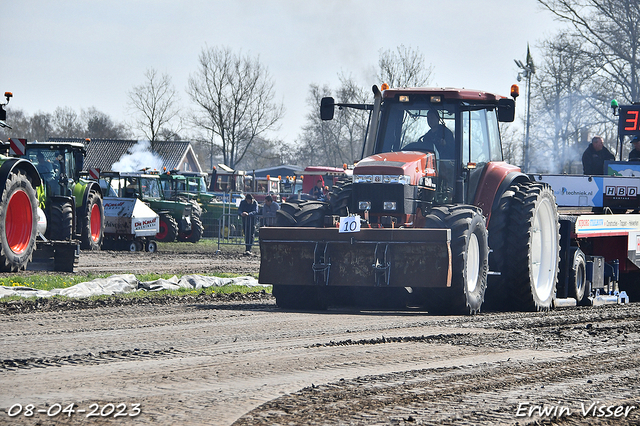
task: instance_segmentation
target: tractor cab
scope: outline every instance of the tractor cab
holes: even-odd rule
[[[382,92],[380,98],[380,116],[377,137],[371,144],[371,154],[409,151],[433,154],[436,167],[435,177],[432,181],[435,185],[434,203],[473,203],[480,176],[488,163],[503,161],[498,121],[513,121],[514,101],[486,92],[461,89],[426,89],[393,89]],[[429,171],[423,169],[418,171],[418,179],[429,175]],[[416,154],[419,159],[424,154]],[[358,172],[357,166],[353,174]]]
[[[55,143],[31,142],[27,144],[24,157],[33,163],[40,174],[48,192],[52,195],[71,196],[76,182],[80,180],[84,158],[86,151],[82,143]]]
[[[435,193],[434,202],[438,204],[457,202],[468,202],[473,199],[478,180],[477,176],[488,162],[503,160],[495,105],[489,106],[475,106],[461,99],[448,99],[441,95],[414,93],[385,93],[378,140],[375,146],[376,153],[404,152],[420,152],[415,158],[424,158],[433,156],[437,173],[434,173]],[[429,171],[419,170],[425,177]]]

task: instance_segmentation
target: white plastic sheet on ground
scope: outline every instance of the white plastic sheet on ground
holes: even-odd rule
[[[48,297],[59,295],[70,297],[86,297],[100,295],[107,295],[122,294],[137,291],[147,291],[176,290],[181,288],[200,289],[211,287],[218,287],[230,284],[248,286],[264,286],[252,277],[222,278],[217,277],[194,275],[186,275],[179,279],[175,276],[169,279],[161,279],[153,281],[141,282],[132,274],[115,275],[105,278],[98,278],[91,281],[80,283],[71,287],[54,289],[50,291],[40,290],[27,287],[16,287],[0,286],[0,298],[7,296],[38,297]]]

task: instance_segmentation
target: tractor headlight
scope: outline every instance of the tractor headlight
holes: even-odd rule
[[[397,208],[397,203],[394,201],[385,201],[383,204],[383,209],[389,211],[387,210],[395,211]]]
[[[353,175],[353,183],[372,183],[395,184],[410,184],[410,177],[406,175]]]
[[[359,210],[370,210],[371,208],[371,202],[369,201],[359,201],[358,206]]]
[[[353,178],[353,182],[356,183],[372,183],[372,175],[354,175]]]

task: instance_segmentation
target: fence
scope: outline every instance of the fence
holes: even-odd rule
[[[203,207],[206,209],[201,218],[204,226],[204,238],[218,239],[218,250],[223,245],[245,245],[243,223],[242,218],[238,216],[236,205],[231,203],[221,203],[214,206],[208,205]],[[258,243],[259,228],[265,226],[275,226],[275,217],[269,217],[257,216],[255,221],[256,229],[254,233],[254,244]]]

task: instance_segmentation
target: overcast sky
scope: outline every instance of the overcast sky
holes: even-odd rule
[[[273,77],[277,99],[285,104],[286,112],[279,131],[267,136],[293,143],[299,134],[307,113],[306,97],[310,83],[338,85],[337,73],[350,74],[365,87],[381,83],[374,79],[380,50],[394,49],[401,44],[420,51],[434,68],[432,85],[480,89],[507,95],[511,84],[515,83],[518,70],[513,59],[524,60],[528,42],[535,61],[539,43],[565,25],[554,21],[550,12],[542,10],[536,0],[369,0],[355,1],[237,0],[233,1],[91,0],[2,0],[3,20],[0,92],[12,91],[14,96],[7,109],[18,108],[30,115],[40,111],[51,113],[59,106],[68,106],[77,111],[93,106],[119,122],[127,121],[127,93],[135,86],[145,83],[144,73],[149,68],[168,74],[180,94],[182,108],[189,108],[189,100],[185,91],[189,76],[197,71],[199,54],[205,46],[227,46],[236,51],[258,56]],[[523,114],[524,101],[521,97],[517,113]]]

